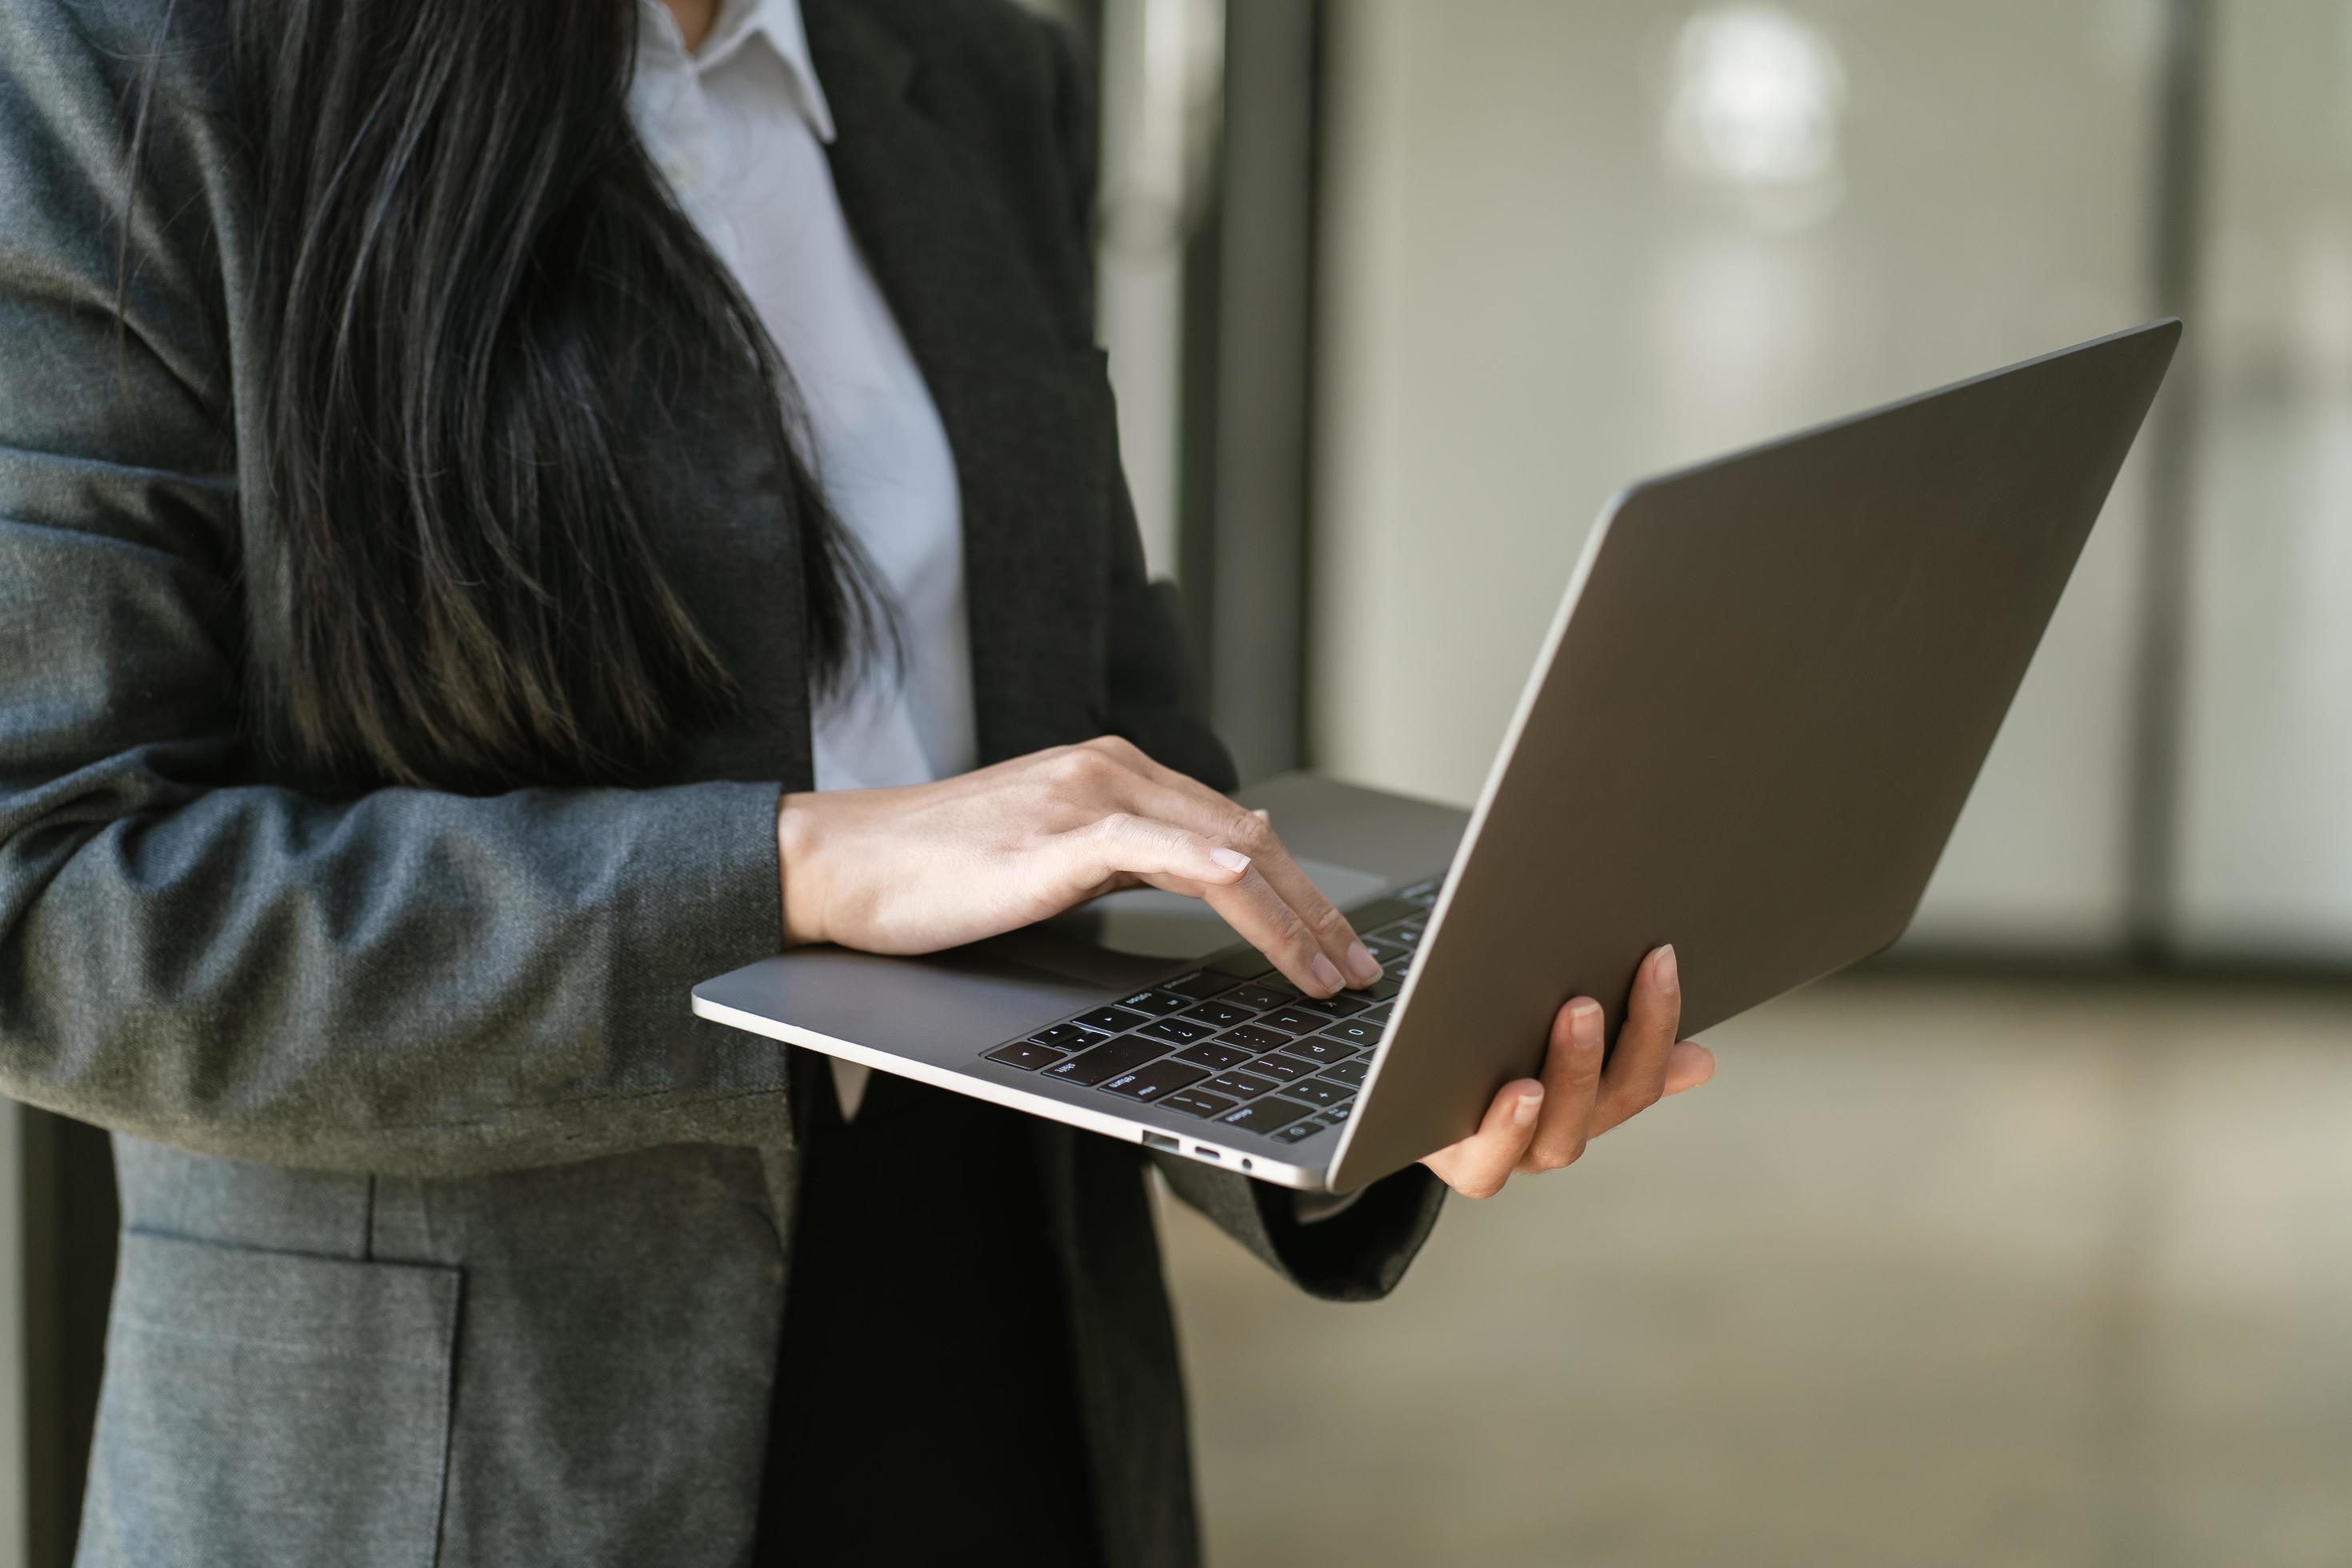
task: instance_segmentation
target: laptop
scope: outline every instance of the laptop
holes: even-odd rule
[[[691,1006],[704,1018],[1295,1189],[1349,1192],[1471,1133],[1500,1085],[1538,1068],[1553,1013],[1577,994],[1602,1003],[1612,1036],[1643,955],[1672,941],[1683,977],[1683,1031],[1693,1034],[1881,950],[1906,927],[2172,357],[2181,324],[2168,319],[1632,486],[1607,505],[1577,564],[1481,795],[1468,813],[1304,773],[1244,790],[1386,966],[1379,984],[1322,1000],[1300,994],[1196,902],[1149,890],[1112,895],[1046,924],[926,959],[887,958],[823,946],[784,952],[695,986]]]

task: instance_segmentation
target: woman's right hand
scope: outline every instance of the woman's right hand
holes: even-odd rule
[[[1126,740],[1109,737],[1039,752],[929,784],[875,790],[788,793],[780,801],[778,826],[786,944],[824,942],[879,953],[913,954],[950,948],[1031,924],[1107,892],[1145,884],[1204,900],[1292,983],[1315,996],[1378,980],[1381,969],[1338,909],[1314,887],[1261,816],[1150,758]]]

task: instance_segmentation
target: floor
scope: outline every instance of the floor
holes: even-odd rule
[[[1873,978],[1822,985],[1717,1030],[1717,1081],[1601,1142],[1580,1167],[1481,1205],[1456,1203],[1401,1290],[1378,1307],[1328,1307],[1297,1298],[1187,1212],[1171,1215],[1168,1249],[1196,1393],[1195,1433],[1213,1564],[2346,1564],[2352,1553],[2352,994]]]

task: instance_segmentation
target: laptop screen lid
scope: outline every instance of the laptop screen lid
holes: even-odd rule
[[[2169,320],[2117,334],[1634,486],[1614,500],[1593,531],[1477,805],[1329,1177],[1333,1189],[1350,1190],[1468,1133],[1501,1083],[1536,1069],[1557,1007],[1579,993],[1600,999],[1614,1033],[1638,963],[1655,943],[1673,942],[1682,961],[1684,1031],[1691,1034],[1883,949],[1907,925],[2173,355],[2181,325]]]

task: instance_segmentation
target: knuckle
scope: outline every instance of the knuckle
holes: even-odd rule
[[[1095,831],[1099,837],[1115,841],[1132,834],[1138,820],[1127,812],[1115,811],[1102,816],[1095,823]]]
[[[1312,927],[1318,938],[1334,939],[1349,933],[1349,928],[1344,916],[1337,906],[1327,901],[1322,901],[1311,920]]]
[[[1057,783],[1066,789],[1082,793],[1096,790],[1114,769],[1114,765],[1099,752],[1081,747],[1073,747],[1056,754],[1050,764]]]
[[[1103,735],[1085,742],[1084,748],[1116,763],[1130,766],[1141,761],[1143,754],[1139,747],[1123,736]]]
[[[1228,818],[1224,832],[1227,841],[1254,857],[1277,846],[1277,841],[1267,823],[1248,810],[1235,807]]]

